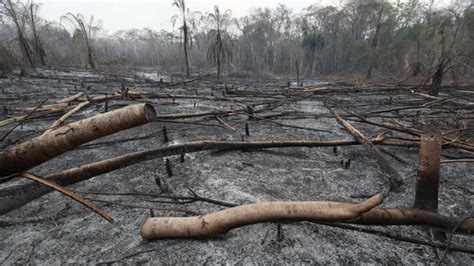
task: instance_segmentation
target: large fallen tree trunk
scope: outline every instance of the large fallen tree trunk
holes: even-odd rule
[[[84,143],[127,129],[144,124],[156,117],[156,114],[152,106],[147,104],[139,104],[126,107],[110,112],[98,115],[73,123],[64,126],[46,133],[38,137],[18,145],[0,153],[0,183],[5,182],[9,178],[3,178],[29,169],[51,159]]]
[[[256,223],[277,221],[281,220],[286,221],[339,222],[369,225],[421,225],[433,227],[448,231],[456,230],[461,233],[474,234],[474,219],[464,220],[450,218],[436,213],[415,209],[395,209],[373,208],[381,203],[383,197],[379,194],[361,203],[357,204],[333,202],[275,202],[259,203],[243,205],[204,215],[191,217],[161,217],[147,218],[140,231],[143,238],[150,239],[204,237],[209,237],[225,233],[235,228]]]
[[[164,157],[208,150],[232,150],[247,149],[289,147],[317,147],[359,145],[358,141],[350,141],[338,140],[336,141],[278,141],[256,142],[238,142],[216,141],[203,141],[191,142],[131,153],[69,169],[46,177],[47,179],[60,185],[65,186],[86,180],[96,176],[142,162]],[[32,183],[0,190],[0,215],[20,207],[31,201],[53,190],[35,183]],[[388,142],[380,138],[372,139],[373,143],[387,143],[399,146],[404,146],[408,144],[401,142]]]
[[[147,219],[141,229],[142,238],[149,239],[173,238],[194,237],[207,237],[225,233],[232,229],[247,225],[269,221],[287,220],[302,221],[300,220],[329,221],[346,221],[357,218],[363,213],[368,211],[383,202],[383,197],[379,194],[359,204],[317,201],[297,202],[268,202],[243,205],[231,208],[201,216],[187,217],[171,217],[149,218]]]

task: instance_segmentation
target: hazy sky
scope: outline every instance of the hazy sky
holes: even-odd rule
[[[71,12],[75,14],[80,13],[86,16],[93,15],[97,18],[102,20],[104,28],[111,31],[123,29],[141,28],[148,27],[154,29],[165,29],[170,30],[172,26],[170,21],[172,16],[176,13],[176,7],[172,7],[172,0],[98,0],[94,1],[90,0],[37,0],[36,2],[41,3],[41,15],[48,20],[59,22],[60,17],[66,13]],[[314,0],[284,0],[280,1],[262,0],[186,0],[187,6],[194,11],[209,12],[213,10],[214,5],[218,4],[221,10],[231,9],[234,16],[238,17],[244,15],[253,8],[260,7],[274,7],[281,3],[285,4],[296,12],[316,2],[323,2],[330,3],[331,0],[316,1]],[[334,1],[339,3],[339,0]]]
[[[172,30],[172,26],[170,21],[172,16],[176,13],[176,8],[172,6],[172,0],[74,0],[36,0],[36,2],[41,3],[41,15],[48,20],[59,22],[61,16],[68,12],[75,14],[80,13],[88,17],[92,15],[103,21],[103,28],[109,31],[114,31],[122,29],[144,28],[147,27],[157,30],[162,29]],[[211,12],[216,4],[220,6],[220,10],[231,9],[234,17],[239,17],[248,13],[252,8],[263,7],[276,7],[280,2],[291,8],[295,12],[299,12],[303,8],[316,3],[324,5],[331,4],[337,5],[341,3],[341,0],[242,0],[186,0],[187,5],[192,11]],[[443,2],[448,3],[453,0],[435,0],[435,3]]]

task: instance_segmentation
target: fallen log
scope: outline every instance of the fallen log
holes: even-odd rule
[[[351,221],[353,223],[365,225],[422,225],[437,228],[450,233],[454,228],[456,232],[466,234],[474,234],[474,219],[468,219],[463,222],[464,219],[452,218],[433,212],[423,210],[415,209],[384,208],[383,208],[375,208],[361,215],[357,220]]]
[[[209,237],[225,233],[235,228],[256,223],[279,221],[339,222],[367,225],[419,225],[432,227],[447,231],[451,231],[456,228],[457,233],[474,234],[474,219],[465,220],[452,218],[432,212],[416,209],[374,208],[382,202],[382,196],[379,194],[359,204],[331,202],[269,202],[243,205],[200,216],[188,217],[163,217],[147,218],[140,231],[141,236],[146,239]]]
[[[424,133],[423,131],[411,128],[411,129],[405,127],[395,126],[374,121],[365,118],[359,115],[349,111],[350,114],[356,116],[359,120],[356,122],[361,122],[377,126],[396,131],[408,134],[413,136],[420,137]],[[467,143],[461,142],[459,140],[453,139],[443,136],[443,141],[442,147],[452,147],[462,149],[470,152],[474,152],[474,146]]]
[[[346,221],[357,218],[363,213],[382,203],[384,197],[378,194],[361,203],[355,204],[349,203],[308,201],[304,202],[283,202],[281,201],[258,203],[243,205],[231,208],[201,216],[187,217],[170,217],[148,218],[142,227],[140,232],[141,236],[145,239],[180,238],[199,237],[207,237],[225,233],[235,228],[252,224],[270,221],[290,220],[295,221]]]
[[[121,155],[116,157],[65,170],[61,172],[45,177],[45,178],[62,186],[66,186],[89,179],[96,176],[129,166],[142,162],[164,157],[208,150],[229,150],[290,147],[327,147],[338,146],[359,145],[358,141],[351,141],[338,140],[336,141],[278,141],[256,142],[239,142],[217,141],[199,141],[180,144]],[[20,207],[33,200],[49,193],[52,189],[33,183],[11,187],[0,191],[0,215]],[[384,138],[377,138],[372,141],[378,143],[382,142]]]
[[[378,148],[373,144],[371,140],[345,120],[336,112],[330,107],[330,111],[334,116],[339,124],[343,127],[360,143],[371,153],[380,168],[387,177],[390,184],[390,190],[392,191],[399,192],[402,184],[402,180],[400,175],[392,168],[390,164],[383,156]]]
[[[0,152],[0,184],[10,179],[1,177],[8,177],[12,175],[29,169],[51,159],[84,143],[127,129],[147,123],[157,116],[152,106],[145,104],[138,104],[129,106],[110,112],[98,115],[76,122],[67,125],[15,146],[1,153]]]
[[[68,105],[68,103],[56,103],[54,104],[47,105],[43,105],[39,108],[35,107],[29,107],[24,109],[24,112],[29,112],[27,113],[34,112],[44,112],[59,109],[63,109],[67,107]]]
[[[76,94],[69,97],[65,98],[61,100],[56,101],[56,103],[60,104],[63,103],[68,103],[68,104],[79,99],[80,98],[84,95],[84,92],[80,92]]]
[[[22,115],[13,117],[0,121],[0,127],[4,127],[17,122],[20,122],[30,117],[33,118],[35,118],[43,116],[49,114],[51,114],[63,112],[64,108],[60,108],[58,109],[53,109],[46,111],[40,112],[37,110],[31,114]]]

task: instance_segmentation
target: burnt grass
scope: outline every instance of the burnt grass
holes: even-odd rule
[[[148,208],[131,208],[130,205],[159,208],[184,208],[202,214],[224,208],[200,202],[185,205],[157,203],[146,197],[83,195],[113,217],[114,223],[109,223],[74,201],[57,192],[52,192],[0,217],[0,263],[11,264],[116,263],[189,264],[326,264],[331,263],[354,264],[436,264],[443,250],[399,241],[376,235],[306,222],[281,223],[280,233],[276,222],[246,226],[210,239],[179,239],[144,241],[139,234],[140,227],[150,212]],[[244,113],[221,116],[227,126],[211,116],[169,121],[157,121],[91,142],[32,169],[37,175],[48,175],[62,170],[131,152],[173,144],[199,140],[331,140],[352,138],[335,120],[324,105],[323,100],[343,114],[348,110],[360,113],[383,108],[403,106],[402,102],[410,101],[422,104],[428,101],[413,97],[407,90],[307,94],[303,97],[286,95],[282,89],[287,85],[287,80],[229,78],[219,83],[209,76],[193,82],[169,85],[171,74],[162,73],[165,81],[161,85],[155,71],[149,70],[125,77],[96,74],[75,69],[38,70],[22,78],[17,75],[0,80],[0,105],[3,109],[2,120],[11,115],[23,114],[22,109],[35,106],[48,98],[47,104],[82,91],[90,95],[111,94],[118,91],[126,79],[128,86],[136,85],[140,92],[223,97],[238,100],[248,105],[264,103],[274,108],[271,112],[285,112],[285,115],[264,120],[250,119]],[[294,148],[218,152],[210,151],[186,154],[182,163],[180,156],[169,157],[172,176],[167,173],[165,159],[152,160],[114,171],[71,186],[76,191],[161,193],[155,178],[161,179],[169,188],[169,194],[187,195],[190,189],[201,196],[238,204],[277,200],[326,200],[356,202],[385,189],[387,184],[374,159],[361,145],[348,147]],[[452,163],[442,165],[438,212],[448,216],[459,217],[472,213],[474,201],[474,163]],[[403,178],[401,193],[391,193],[382,207],[411,207],[414,201],[415,173],[418,161],[418,148],[384,147],[384,155]],[[233,102],[196,99],[143,98],[114,100],[108,103],[109,110],[144,101],[151,103],[159,114],[185,113],[242,108]],[[1,143],[2,147],[38,135],[58,118],[58,114],[31,118],[17,128]],[[432,241],[428,228],[414,226],[374,227],[378,230],[404,236]],[[458,265],[472,265],[474,255],[450,251],[445,262]],[[67,120],[74,121],[105,111],[105,103],[91,105]],[[361,123],[350,122],[369,136],[375,136],[388,130]],[[455,235],[451,242],[461,245],[474,245],[472,236]],[[457,150],[445,150],[444,156],[465,158],[473,155]],[[187,214],[174,210],[170,211],[154,210],[155,216],[181,216]],[[394,113],[385,113],[373,118],[389,122]],[[0,186],[2,189],[27,181],[16,179]],[[408,119],[421,110],[400,111]],[[0,129],[2,137],[16,123]],[[164,142],[163,127],[166,127],[169,143]],[[286,127],[280,124],[316,129],[325,131]],[[249,126],[250,135],[246,137],[245,124]],[[340,164],[351,160],[347,169]],[[306,83],[322,84],[313,80]]]

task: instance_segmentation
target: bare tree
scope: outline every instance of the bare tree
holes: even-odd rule
[[[442,24],[437,29],[436,35],[435,46],[435,58],[433,67],[432,82],[431,86],[430,86],[428,91],[430,95],[437,96],[439,92],[442,81],[445,68],[445,36]]]
[[[96,68],[95,60],[94,58],[92,44],[92,40],[91,40],[93,32],[97,31],[100,27],[100,22],[94,25],[94,16],[90,17],[89,23],[87,23],[83,15],[79,14],[75,15],[71,13],[68,13],[61,17],[60,19],[68,22],[73,25],[75,30],[75,34],[77,33],[82,41],[86,54],[87,63],[92,69]]]
[[[34,47],[36,54],[39,58],[41,65],[46,65],[46,61],[45,60],[46,54],[44,50],[42,42],[39,37],[39,35],[37,29],[37,17],[38,19],[37,13],[39,6],[32,1],[29,5],[29,18],[30,20],[32,33],[34,41]]]
[[[14,4],[11,0],[0,0],[0,3],[3,7],[7,16],[12,20],[15,26],[17,33],[18,42],[24,59],[28,62],[31,67],[35,66],[33,59],[31,50],[27,40],[24,33],[24,23],[22,23],[20,16],[18,13],[18,4]]]
[[[380,13],[379,11],[375,32],[372,40],[371,47],[371,52],[369,62],[369,67],[367,73],[367,78],[370,79],[371,77],[374,63],[376,54],[376,51],[379,39],[380,31],[382,24],[382,17],[384,10],[385,4],[383,1],[381,4]]]

